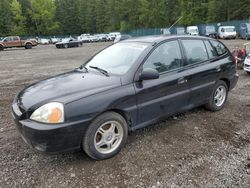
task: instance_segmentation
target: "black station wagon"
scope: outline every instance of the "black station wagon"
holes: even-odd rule
[[[92,158],[98,160],[109,158],[117,154],[125,143],[129,132],[147,126],[176,113],[183,112],[203,104],[208,110],[217,111],[222,109],[227,99],[228,93],[236,85],[238,78],[233,59],[228,49],[218,40],[204,37],[180,36],[152,36],[126,40],[110,46],[98,53],[77,69],[36,83],[26,88],[15,97],[12,107],[12,112],[18,129],[24,141],[37,150],[50,153],[76,149],[82,149]]]

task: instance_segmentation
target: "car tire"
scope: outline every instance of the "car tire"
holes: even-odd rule
[[[4,48],[1,44],[0,46],[0,51],[3,51],[4,49]]]
[[[28,43],[25,45],[25,49],[32,49],[32,44]]]
[[[209,98],[209,100],[207,104],[205,106],[208,110],[213,111],[217,111],[221,110],[224,106],[227,100],[228,94],[228,87],[226,83],[224,81],[220,80],[215,84],[215,85],[213,90]]]
[[[68,44],[64,44],[64,48],[68,48],[69,47]]]
[[[113,112],[107,112],[97,117],[89,126],[83,138],[82,147],[86,154],[93,159],[98,160],[102,160],[110,158],[117,154],[125,144],[127,139],[128,133],[128,126],[126,121],[120,114]]]
[[[248,75],[250,75],[250,72],[247,72]]]

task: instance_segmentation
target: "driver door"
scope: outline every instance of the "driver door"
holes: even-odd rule
[[[156,121],[162,117],[184,110],[188,105],[189,91],[185,73],[186,72],[182,70],[183,66],[182,57],[180,48],[178,40],[173,40],[164,43],[155,48],[143,65],[143,69],[147,68],[151,68],[156,69],[160,74],[159,79],[138,81],[134,85],[136,93],[138,112],[137,124],[139,125],[145,124]]]

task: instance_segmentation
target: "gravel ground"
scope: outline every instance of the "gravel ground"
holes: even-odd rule
[[[216,113],[208,111],[201,107],[177,116],[171,117],[152,126],[134,132],[129,135],[127,144],[119,154],[111,159],[103,161],[94,161],[90,159],[82,152],[74,152],[55,155],[47,155],[38,153],[30,149],[22,140],[16,130],[10,112],[11,103],[16,93],[26,86],[38,80],[70,70],[78,66],[92,55],[111,43],[96,43],[94,44],[84,44],[81,48],[61,49],[56,49],[53,45],[36,47],[31,50],[17,49],[10,49],[0,52],[0,149],[0,187],[156,187],[250,187],[250,78],[243,70],[238,70],[240,78],[236,88],[230,94],[224,109]],[[231,48],[238,46],[245,42],[241,40],[222,41]]]

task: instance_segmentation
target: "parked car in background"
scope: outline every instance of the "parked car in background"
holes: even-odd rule
[[[131,35],[121,34],[122,35],[117,35],[114,41],[114,43],[116,43],[120,41],[122,41],[133,37]]]
[[[114,40],[115,39],[117,35],[121,35],[121,33],[119,32],[113,32],[109,33],[109,36],[110,40]]]
[[[244,67],[243,67],[246,72],[250,75],[250,54],[248,54],[244,61]]]
[[[150,125],[171,115],[188,110],[201,105],[212,111],[218,111],[223,108],[227,100],[228,92],[234,88],[238,79],[233,59],[229,51],[222,43],[215,39],[193,36],[162,36],[145,37],[125,40],[110,46],[95,55],[78,68],[69,72],[52,77],[29,86],[16,95],[12,105],[12,112],[17,128],[25,142],[40,152],[55,152],[82,149],[91,157],[98,160],[110,158],[117,154],[125,144],[128,136],[128,132]]]
[[[242,23],[240,26],[240,38],[248,40],[249,38],[250,40],[250,23]]]
[[[236,35],[237,35],[236,31],[235,26],[220,26],[218,29],[218,37],[222,39],[236,39]]]
[[[34,40],[31,39],[27,40],[23,40],[18,36],[10,36],[3,38],[0,42],[0,51],[4,50],[6,48],[20,47],[24,47],[26,49],[30,49],[34,46],[37,46],[37,42],[34,38]]]
[[[202,25],[201,27],[200,25],[199,32],[201,36],[203,36],[215,38],[217,38],[217,34],[216,29],[214,25]]]
[[[50,43],[55,44],[61,41],[61,39],[57,38],[53,37],[55,38],[52,38],[50,39]]]
[[[56,48],[67,48],[76,47],[80,47],[82,44],[82,42],[76,39],[72,38],[65,38],[64,40],[63,38],[61,42],[56,43]]]
[[[162,28],[161,30],[161,34],[166,35],[170,35],[171,33],[169,29],[170,28]]]
[[[50,43],[49,39],[41,38],[42,39],[38,39],[38,43],[42,45],[48,45]]]
[[[172,27],[170,30],[171,34],[177,35],[181,35],[186,34],[185,29],[185,27]]]
[[[89,37],[89,41],[92,42],[98,42],[98,37],[95,35],[90,35]]]
[[[190,35],[197,35],[195,36],[199,35],[199,31],[197,26],[188,26],[186,29],[186,33]]]
[[[82,35],[78,36],[78,40],[84,43],[90,42],[89,36],[91,35],[89,34],[80,34]]]

